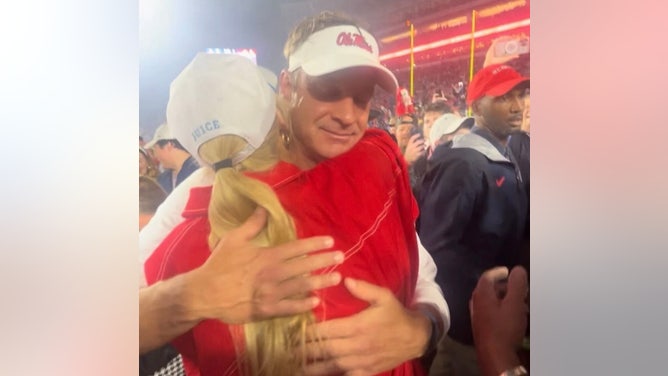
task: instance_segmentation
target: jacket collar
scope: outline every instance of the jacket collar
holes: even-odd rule
[[[470,133],[456,136],[453,140],[452,148],[471,148],[481,153],[491,160],[498,162],[512,162],[502,153],[505,149],[491,134],[489,131],[476,125],[472,129]]]

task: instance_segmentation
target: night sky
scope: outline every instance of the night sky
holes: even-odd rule
[[[256,48],[258,63],[278,74],[286,64],[282,51],[288,33],[299,20],[322,9],[346,10],[343,2],[331,1],[325,2],[253,0],[140,0],[139,5],[140,18],[139,105],[139,131],[146,141],[151,139],[156,128],[164,121],[170,83],[191,60],[196,54],[209,48]]]

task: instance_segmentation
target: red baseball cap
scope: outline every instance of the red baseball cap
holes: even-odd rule
[[[505,94],[520,84],[526,82],[528,87],[529,78],[523,76],[511,67],[507,65],[496,64],[485,67],[476,73],[469,85],[467,92],[467,104],[469,105],[476,100],[481,98],[487,95],[497,97]]]

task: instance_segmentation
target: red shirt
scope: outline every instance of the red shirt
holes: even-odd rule
[[[390,289],[405,306],[412,304],[418,269],[418,253],[414,224],[418,212],[410,187],[405,163],[395,143],[385,132],[371,129],[367,131],[361,141],[347,153],[319,164],[314,169],[303,171],[291,164],[280,162],[268,172],[248,174],[272,186],[285,209],[293,217],[299,238],[321,235],[332,235],[335,240],[334,249],[345,250],[345,262],[336,268],[342,275],[364,280]],[[145,265],[148,284],[191,270],[202,264],[209,255],[207,240],[209,229],[207,210],[212,187],[192,188],[190,198],[184,213],[185,221],[174,229],[147,261]],[[207,375],[222,374],[230,367],[236,367],[234,363],[236,358],[228,326],[217,320],[206,320],[173,342],[182,354],[188,373]],[[356,314],[366,308],[369,304],[352,296],[342,284],[317,292],[322,302],[313,312],[319,321]],[[423,374],[419,361],[415,360],[401,365],[385,375],[410,375]]]

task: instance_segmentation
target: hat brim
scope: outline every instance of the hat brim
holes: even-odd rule
[[[467,122],[474,122],[474,118],[470,117],[458,118],[453,117],[449,117],[442,129],[435,128],[432,125],[432,129],[439,130],[440,136],[448,135],[454,133],[459,129]],[[449,116],[453,114],[445,114]]]
[[[346,69],[358,67],[368,67],[376,69],[377,73],[376,78],[376,84],[385,90],[391,93],[395,92],[398,86],[397,79],[391,71],[379,63],[371,59],[368,59],[361,55],[357,54],[344,54],[338,53],[335,55],[324,55],[304,63],[301,67],[304,72],[310,76],[319,76],[335,72]]]
[[[144,149],[150,149],[160,140],[151,140],[144,145]]]
[[[146,158],[150,158],[148,151],[140,146],[139,148],[139,152],[143,154]]]
[[[471,129],[473,126],[475,122],[475,119],[472,117],[463,117],[461,121],[457,129],[458,129],[466,125],[466,128]]]
[[[485,96],[491,96],[496,97],[504,95],[516,87],[522,84],[526,83],[528,88],[530,84],[530,79],[525,77],[520,77],[499,84],[489,89],[484,93],[479,94],[476,98],[472,98],[467,95],[467,99],[466,101],[467,105],[470,105],[477,100]]]
[[[518,86],[522,84],[526,83],[527,87],[529,87],[530,79],[522,77],[504,82],[500,84],[489,89],[486,93],[486,95],[493,96],[500,96],[504,95]]]

